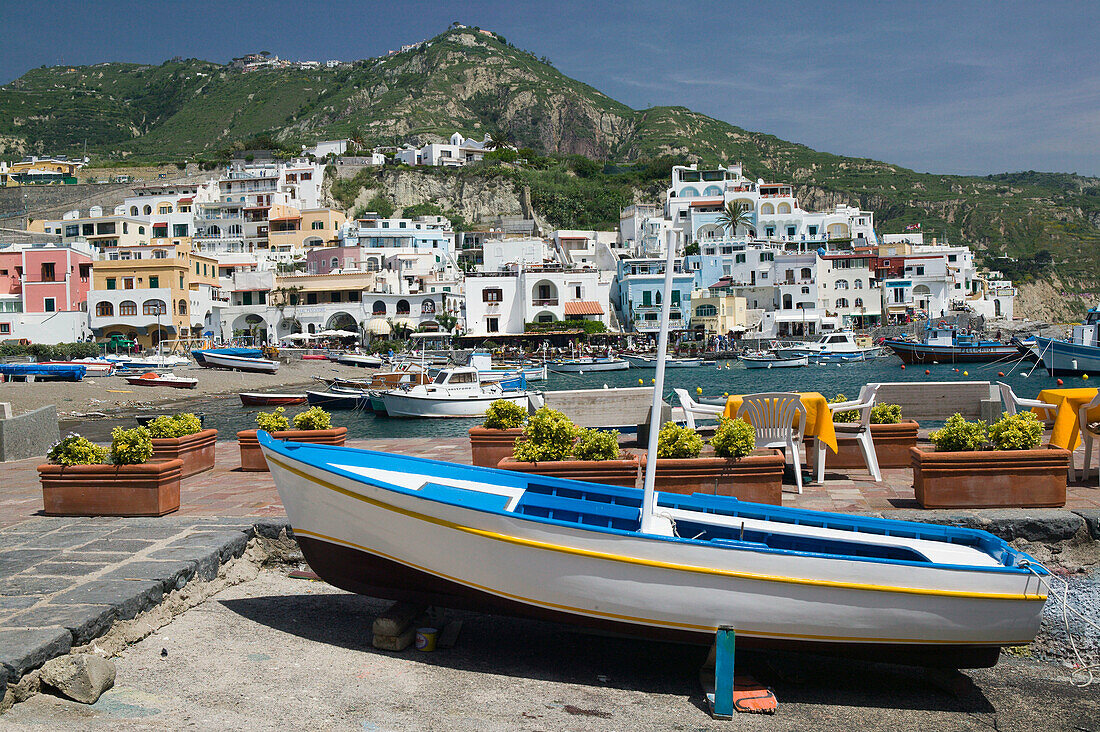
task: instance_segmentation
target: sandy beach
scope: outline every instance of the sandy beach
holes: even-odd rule
[[[374,370],[342,365],[328,361],[305,361],[297,359],[281,364],[277,374],[247,373],[203,368],[196,366],[178,368],[173,371],[176,375],[199,379],[198,386],[192,390],[157,387],[132,386],[121,376],[86,378],[80,382],[0,383],[0,402],[9,402],[16,415],[51,404],[56,406],[59,418],[77,418],[92,413],[114,414],[169,403],[177,404],[196,397],[219,394],[234,394],[245,391],[303,391],[320,385],[313,377],[329,379],[336,377],[363,378]]]

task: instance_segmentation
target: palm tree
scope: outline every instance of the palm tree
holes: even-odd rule
[[[750,235],[753,234],[752,227],[752,217],[751,208],[744,204],[740,204],[730,201],[726,206],[716,220],[717,224],[726,229],[727,234],[731,236],[735,235],[738,226],[743,226],[749,229]]]
[[[509,137],[507,133],[499,129],[488,134],[489,138],[486,148],[493,151],[515,147],[509,141]]]

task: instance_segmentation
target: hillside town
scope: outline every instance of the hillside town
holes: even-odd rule
[[[446,216],[386,217],[366,211],[353,218],[323,204],[324,158],[345,153],[347,141],[319,141],[306,156],[290,160],[236,160],[202,184],[141,183],[116,206],[73,210],[57,220],[32,219],[27,230],[0,242],[0,339],[44,343],[122,338],[151,348],[162,342],[201,340],[279,343],[337,331],[356,333],[366,342],[416,332],[451,332],[473,338],[522,341],[525,333],[589,330],[646,334],[657,331],[667,242],[677,245],[670,322],[681,339],[813,337],[834,330],[869,328],[962,310],[992,320],[1013,318],[1014,287],[997,273],[980,271],[968,246],[925,238],[920,230],[897,234],[878,234],[873,212],[842,204],[828,211],[803,210],[791,184],[749,179],[738,163],[722,168],[674,166],[663,202],[634,204],[621,211],[618,231],[539,230],[534,220],[456,232]],[[479,159],[490,143],[454,134],[448,142],[396,149],[392,159],[411,165],[463,165]],[[73,175],[78,162],[54,160],[55,175]],[[46,169],[39,159],[6,167],[11,172]]]

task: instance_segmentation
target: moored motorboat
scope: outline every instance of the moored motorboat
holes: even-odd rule
[[[307,390],[305,395],[307,403],[311,406],[320,406],[326,409],[369,409],[369,394],[363,391],[347,390],[339,390],[319,391]]]
[[[738,646],[760,644],[849,653],[907,663],[967,667],[993,665],[1002,646],[1025,645],[1035,638],[1046,593],[1041,579],[1047,573],[1027,555],[984,531],[760,505],[715,495],[655,493],[655,514],[674,520],[675,533],[642,530],[644,491],[353,449],[280,442],[261,432],[258,437],[295,535],[311,568],[324,580],[345,590],[381,597],[551,619],[636,635],[711,643],[718,627],[736,628]]]
[[[138,376],[129,376],[125,378],[129,385],[152,387],[153,386],[161,386],[173,388],[195,389],[199,381],[195,378],[179,377],[170,372],[166,373],[148,372]]]
[[[702,367],[705,362],[703,358],[688,357],[682,358],[673,357],[669,356],[665,361],[666,368],[691,368]],[[657,356],[627,355],[623,354],[623,358],[629,363],[632,368],[656,368]]]
[[[1035,337],[1035,344],[1043,365],[1051,375],[1065,374],[1100,373],[1100,308],[1093,308],[1088,311],[1084,324],[1073,326],[1071,340],[1059,340],[1039,337]]]
[[[782,346],[776,350],[777,355],[784,357],[792,357],[807,356],[809,363],[828,363],[842,361],[864,361],[878,356],[881,350],[850,331],[840,331],[823,335],[818,341]]]
[[[240,399],[243,406],[285,406],[302,404],[306,403],[306,397],[305,393],[298,394],[274,393],[245,392],[239,394]]]
[[[278,361],[260,358],[246,357],[228,354],[218,353],[208,351],[204,355],[204,366],[211,368],[219,368],[230,369],[247,372],[268,373],[272,374],[277,372],[279,365]]]
[[[475,417],[484,415],[493,401],[504,399],[526,406],[529,398],[527,393],[522,391],[507,391],[499,384],[481,384],[477,369],[473,367],[457,367],[450,369],[442,369],[432,383],[382,392],[381,396],[387,414],[392,417]]]
[[[959,333],[955,327],[946,325],[936,326],[926,326],[924,337],[920,340],[887,339],[883,342],[905,363],[913,364],[932,363],[970,363],[1006,360],[1018,356],[1018,348],[1015,344],[996,341],[982,340],[976,335],[965,333]]]

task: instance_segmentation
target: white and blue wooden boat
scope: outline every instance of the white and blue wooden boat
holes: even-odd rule
[[[565,373],[587,373],[592,372],[626,370],[631,366],[625,359],[611,357],[581,357],[576,358],[552,361],[549,365],[552,370]]]
[[[352,410],[356,409],[365,410],[370,410],[370,394],[366,391],[361,391],[349,389],[339,389],[334,387],[327,391],[306,390],[305,399],[310,406],[317,406],[333,410]]]
[[[242,347],[224,347],[226,348],[208,349],[195,349],[190,352],[199,366],[206,366],[205,358],[208,353],[220,354],[250,358],[262,358],[263,354],[262,350],[258,348]]]
[[[644,491],[354,449],[280,442],[261,432],[258,437],[296,537],[311,568],[329,584],[373,596],[553,619],[639,635],[710,643],[718,626],[735,627],[739,645],[753,641],[847,652],[917,664],[983,666],[995,664],[1000,647],[1029,644],[1038,630],[1045,592],[1037,575],[1046,572],[1028,556],[984,531],[760,505],[714,495],[655,493],[655,512],[673,531],[645,531],[641,525]]]
[[[1012,359],[1018,355],[1018,347],[1012,343],[1003,343],[999,341],[982,340],[974,334],[959,333],[956,327],[945,325],[933,326],[927,325],[922,340],[888,339],[883,342],[905,363],[911,364],[938,363],[969,363],[998,361]]]
[[[1100,373],[1100,308],[1094,308],[1089,310],[1084,324],[1073,326],[1072,338],[1067,341],[1035,337],[1035,349],[1039,354],[1043,365],[1052,376],[1060,374]]]
[[[808,357],[804,355],[800,356],[780,356],[773,353],[747,353],[739,356],[738,358],[746,368],[753,369],[787,368],[808,366]]]
[[[666,368],[695,368],[704,366],[704,359],[700,357],[698,358],[679,358],[668,356],[665,362]],[[658,360],[656,356],[628,355],[622,357],[634,368],[656,368]]]
[[[207,351],[204,355],[203,365],[208,368],[217,368],[230,369],[245,372],[264,373],[275,374],[279,367],[279,362],[274,360],[241,356]]]

